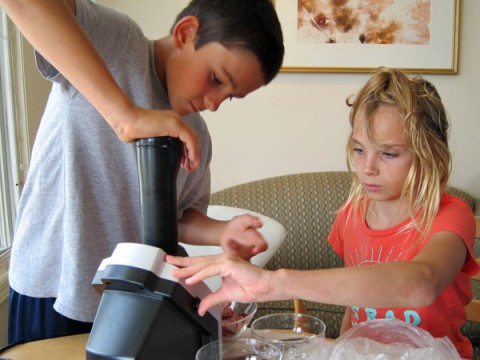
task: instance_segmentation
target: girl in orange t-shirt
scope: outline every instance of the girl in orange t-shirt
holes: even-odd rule
[[[198,312],[203,315],[209,307],[227,301],[271,301],[298,298],[313,301],[347,306],[341,332],[360,322],[382,318],[394,318],[414,324],[427,330],[435,337],[448,336],[463,358],[472,358],[472,345],[459,331],[466,318],[464,307],[471,299],[470,277],[479,270],[473,250],[475,235],[475,221],[471,209],[460,199],[445,193],[451,167],[451,158],[447,138],[449,125],[443,104],[434,86],[420,77],[410,77],[395,69],[380,69],[363,87],[352,103],[350,118],[352,130],[347,143],[348,165],[353,177],[353,182],[349,198],[338,213],[329,240],[336,252],[345,259],[345,268],[313,270],[282,269],[271,271],[259,268],[233,254],[224,254],[213,257],[193,258],[167,257],[167,261],[184,268],[174,271],[175,276],[185,278],[188,285],[219,274],[223,279],[222,287],[202,300]]]

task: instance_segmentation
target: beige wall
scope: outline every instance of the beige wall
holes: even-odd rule
[[[36,68],[33,54],[33,50],[29,43],[25,41],[24,46],[25,77],[26,85],[25,89],[26,93],[28,110],[27,108],[27,116],[29,120],[29,133],[30,135],[28,140],[31,148],[35,138],[37,128],[44,110],[45,106],[51,86],[49,82],[43,79]]]
[[[349,130],[347,121],[348,109],[345,105],[345,98],[349,95],[355,93],[368,78],[369,74],[301,74],[281,73],[271,84],[242,100],[237,100],[223,104],[218,112],[204,114],[213,138],[214,154],[212,165],[212,191],[248,181],[278,175],[308,171],[346,170],[344,145]],[[458,75],[432,75],[424,76],[437,86],[451,117],[452,129],[450,141],[453,155],[454,165],[451,184],[480,197],[480,140],[480,120],[477,109],[480,102],[480,92],[478,88],[480,81],[480,39],[477,35],[480,27],[476,14],[480,14],[480,2],[476,0],[462,0],[461,13],[460,52],[460,71]],[[186,2],[185,0],[163,0],[160,7],[157,0],[102,0],[127,12],[139,22],[147,35],[152,38],[160,37],[168,31],[176,14]]]

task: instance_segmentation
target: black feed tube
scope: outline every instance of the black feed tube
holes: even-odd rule
[[[172,137],[164,136],[136,140],[137,162],[140,184],[142,231],[141,237],[142,243],[160,248],[168,254],[177,255],[179,251],[178,240],[177,207],[176,181],[180,165],[182,150],[182,144],[180,140]]]

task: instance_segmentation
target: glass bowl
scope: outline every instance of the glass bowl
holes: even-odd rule
[[[217,340],[205,345],[197,351],[195,360],[250,360],[254,359],[269,360],[282,360],[282,354],[279,349],[272,345],[256,339],[248,338],[239,338],[235,339],[230,338],[230,339]]]
[[[278,314],[267,315],[256,319],[251,325],[251,337],[268,343],[273,345],[281,350],[284,360],[290,360],[311,359],[313,354],[322,341],[325,337],[325,326],[324,322],[315,317],[303,314],[293,313],[276,313]]]
[[[232,303],[228,303],[222,304],[221,308],[222,322],[221,320],[222,330],[222,338],[236,338],[241,336],[244,332],[247,327],[255,314],[257,310],[257,306],[256,302],[248,303],[230,302]]]

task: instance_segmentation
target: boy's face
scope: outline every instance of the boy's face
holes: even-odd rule
[[[166,84],[171,105],[174,111],[181,115],[205,110],[216,111],[224,100],[230,98],[242,98],[264,85],[263,76],[259,62],[254,54],[248,51],[240,49],[228,49],[216,42],[208,43],[196,51],[194,45],[194,36],[187,36],[177,42],[177,46],[166,63]]]

